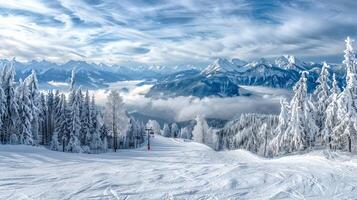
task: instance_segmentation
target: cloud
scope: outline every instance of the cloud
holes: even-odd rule
[[[129,89],[129,92],[122,92],[121,95],[127,107],[128,111],[141,113],[152,117],[165,119],[169,121],[184,121],[194,119],[199,114],[200,114],[208,118],[216,118],[229,120],[237,117],[243,113],[254,113],[277,114],[280,112],[280,105],[279,101],[281,97],[289,98],[292,92],[284,89],[279,89],[250,86],[244,86],[244,89],[250,91],[255,95],[248,97],[242,97],[244,96],[226,98],[214,97],[208,97],[201,99],[194,97],[185,97],[181,96],[173,98],[163,99],[158,99],[145,97],[145,95],[151,87],[150,85],[136,86],[137,81],[126,81],[112,85],[110,89],[122,90],[123,87]],[[105,105],[108,90],[99,90],[91,92],[95,94],[98,104]]]
[[[19,0],[15,2],[7,1],[0,4],[0,27],[2,31],[0,38],[1,48],[0,57],[10,58],[15,56],[20,60],[45,59],[57,62],[65,62],[71,59],[112,64],[124,63],[130,61],[152,64],[169,65],[206,64],[218,56],[227,57],[239,57],[245,59],[253,59],[261,57],[270,57],[288,53],[307,58],[327,59],[333,59],[342,54],[343,40],[347,35],[357,38],[357,26],[356,15],[357,3],[349,0],[336,1],[318,0],[274,1],[244,0],[210,1],[199,0],[163,1],[97,0],[93,1],[85,0],[72,1],[68,0],[45,1],[41,0]]]

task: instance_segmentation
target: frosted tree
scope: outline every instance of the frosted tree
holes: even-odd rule
[[[39,92],[37,76],[35,70],[32,70],[32,72],[25,80],[26,83],[29,89],[29,96],[31,104],[32,116],[32,120],[31,122],[33,139],[35,144],[37,144],[40,142],[39,137],[39,128],[40,124],[39,119],[40,107],[39,109],[40,104],[39,99],[40,101],[40,96]]]
[[[330,102],[329,103],[330,97],[329,74],[328,69],[329,67],[326,62],[324,62],[319,78],[317,79],[317,83],[319,84],[316,88],[313,94],[313,99],[314,105],[316,109],[316,124],[319,128],[320,130],[324,129],[324,123],[326,119],[326,110]],[[321,134],[320,133],[317,137],[321,140],[322,138]]]
[[[0,84],[0,130],[1,128],[0,133],[0,144],[2,141],[1,139],[3,135],[2,127],[3,123],[3,119],[6,111],[6,101],[4,92]]]
[[[109,128],[110,126],[111,134],[113,137],[113,147],[115,152],[118,147],[118,140],[119,136],[121,137],[125,137],[129,124],[129,119],[126,114],[126,112],[123,101],[118,92],[114,90],[111,90],[107,98],[107,101],[105,109],[105,121],[108,125]]]
[[[46,104],[45,109],[46,107],[44,118],[45,126],[44,141],[44,145],[49,145],[54,131],[55,125],[55,99],[53,91],[52,90],[47,93],[45,104]]]
[[[171,126],[171,137],[176,137],[174,138],[178,137],[180,129],[179,128],[177,124],[176,123],[172,123]]]
[[[262,147],[260,151],[262,152],[261,154],[265,156],[267,155],[268,147],[268,142],[269,144],[268,138],[269,140],[268,135],[269,135],[267,127],[268,125],[265,123],[264,122],[260,129],[258,135],[264,136],[263,137],[263,145],[260,147]]]
[[[144,125],[140,123],[133,118],[130,118],[130,122],[128,132],[127,130],[127,135],[124,144],[125,148],[129,147],[130,148],[135,148],[144,141],[143,138],[143,136],[145,133],[143,126]]]
[[[311,104],[308,99],[307,92],[307,86],[306,82],[307,80],[306,76],[307,72],[303,72],[299,80],[294,87],[294,95],[292,99],[290,104],[291,110],[291,114],[286,131],[281,137],[283,141],[278,143],[282,144],[286,142],[286,149],[283,151],[290,152],[303,150],[311,146],[316,133],[319,128],[314,124],[315,120],[312,114],[314,112]]]
[[[98,116],[98,112],[95,103],[95,98],[93,94],[90,106],[90,129],[91,135],[90,148],[96,152],[100,151],[101,149],[104,153],[105,152],[107,147],[106,146],[104,150],[103,147],[103,142],[102,142],[100,130]]]
[[[54,133],[51,140],[50,145],[50,149],[54,151],[59,151],[60,149],[60,145],[58,140],[58,136],[57,132],[54,132]]]
[[[149,120],[146,125],[146,128],[151,128],[155,134],[161,134],[161,128],[159,123],[155,120]]]
[[[357,70],[355,54],[353,47],[353,40],[348,37],[345,41],[346,45],[344,59],[343,63],[344,63],[347,69],[346,80],[347,84],[345,89],[341,93],[337,100],[338,108],[337,112],[338,124],[335,128],[333,132],[333,144],[334,148],[350,151],[357,151],[357,97],[356,99],[357,91]]]
[[[67,105],[65,96],[61,93],[60,99],[57,106],[56,107],[56,124],[53,136],[51,141],[50,148],[57,151],[59,150],[60,142],[62,146],[62,149],[66,144],[66,140],[67,142],[69,132],[68,127],[67,116],[68,114],[67,109]]]
[[[39,114],[38,112],[39,120],[39,136],[40,144],[44,145],[45,143],[45,136],[47,131],[46,130],[46,115],[47,107],[46,103],[45,94],[43,93],[40,94],[39,103]]]
[[[329,148],[332,148],[332,138],[336,138],[337,140],[338,135],[333,135],[337,132],[334,132],[334,128],[337,126],[338,122],[337,114],[338,108],[337,100],[340,93],[341,92],[338,85],[335,74],[333,74],[333,81],[331,90],[331,94],[329,98],[328,102],[330,102],[326,110],[326,116],[324,124],[326,124],[325,125],[321,132],[322,138],[322,144],[325,145],[329,145]]]
[[[80,132],[82,143],[85,146],[89,146],[91,142],[92,133],[91,130],[92,123],[90,103],[90,98],[88,90],[87,90],[85,95],[83,104],[81,107],[81,128]]]
[[[3,69],[2,75],[1,78],[1,86],[3,90],[4,94],[5,104],[2,106],[5,107],[5,111],[3,115],[2,127],[1,133],[2,131],[1,139],[2,143],[17,143],[18,141],[16,133],[16,128],[18,116],[18,101],[16,100],[15,89],[15,81],[14,83],[15,72],[13,64],[11,61],[10,65],[6,65]]]
[[[197,142],[206,144],[208,142],[207,139],[207,135],[209,131],[209,127],[206,121],[203,116],[199,115],[198,115],[195,120],[196,120],[196,124],[193,129],[192,133],[193,137],[193,140]]]
[[[69,124],[69,140],[67,145],[66,148],[67,151],[74,152],[79,153],[77,152],[82,152],[82,150],[79,138],[81,124],[79,123],[81,122],[80,117],[80,95],[78,91],[74,95],[73,101],[71,105],[70,104]]]
[[[165,123],[163,127],[162,134],[164,137],[170,137],[171,135],[171,133],[169,125]]]
[[[192,129],[189,127],[184,127],[182,128],[181,128],[180,132],[180,136],[178,137],[186,139],[191,139],[192,137]]]
[[[281,98],[283,99],[280,99],[281,110],[279,115],[278,124],[275,130],[275,131],[277,135],[271,142],[270,146],[272,153],[272,154],[277,155],[281,152],[287,151],[289,147],[287,146],[289,143],[288,139],[290,139],[291,138],[286,138],[287,134],[285,134],[290,118],[291,114],[289,103],[287,102],[285,98]]]
[[[22,80],[21,79],[19,85],[17,89],[18,101],[18,116],[19,114],[18,123],[18,140],[20,144],[33,144],[32,132],[32,128],[31,124],[32,120],[32,111],[29,91],[27,86],[26,83],[22,82]]]

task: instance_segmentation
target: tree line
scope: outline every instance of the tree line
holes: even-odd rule
[[[0,74],[0,143],[7,144],[43,145],[53,150],[57,151],[95,153],[105,152],[109,149],[115,150],[119,148],[135,148],[144,143],[145,129],[143,124],[137,121],[128,115],[125,109],[122,99],[117,91],[113,90],[109,92],[105,109],[102,109],[96,104],[94,95],[90,96],[89,91],[84,91],[80,88],[75,88],[75,70],[73,70],[71,80],[71,87],[68,95],[57,90],[44,92],[39,90],[36,74],[34,70],[26,79],[15,82],[15,66],[11,63],[4,66]]]

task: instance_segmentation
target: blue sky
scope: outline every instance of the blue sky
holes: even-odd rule
[[[172,1],[156,0],[8,0],[0,3],[0,58],[7,58],[15,57],[19,60],[48,60],[56,62],[65,62],[69,60],[83,60],[91,62],[113,64],[137,64],[141,63],[159,65],[203,65],[218,57],[237,58],[248,60],[264,57],[271,57],[287,54],[292,54],[307,60],[320,61],[324,60],[337,62],[342,58],[343,40],[347,35],[357,38],[357,1],[351,0],[255,0],[251,1],[245,0],[176,0]]]

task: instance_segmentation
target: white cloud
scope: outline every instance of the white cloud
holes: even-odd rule
[[[172,98],[162,99],[149,98],[144,96],[151,86],[147,85],[137,87],[134,85],[139,82],[134,82],[121,82],[118,84],[114,85],[109,89],[115,89],[119,90],[125,87],[125,88],[129,89],[129,92],[122,92],[121,94],[129,111],[135,111],[149,116],[166,119],[172,121],[184,121],[194,119],[199,114],[203,115],[208,118],[233,119],[243,113],[256,113],[277,114],[280,110],[280,106],[279,101],[281,97],[288,97],[292,94],[290,91],[283,89],[277,89],[261,87],[248,86],[243,88],[254,93],[254,95],[249,97],[240,96],[238,97],[223,98],[217,97],[208,97],[200,99],[195,97],[185,97],[181,96]],[[99,104],[104,105],[106,101],[108,90],[96,90],[98,91],[93,91]]]
[[[129,61],[133,61],[151,64],[175,65],[179,64],[206,63],[218,56],[231,57],[239,57],[245,59],[274,56],[288,53],[306,57],[313,56],[327,57],[341,54],[343,39],[346,35],[356,36],[357,28],[355,12],[357,5],[350,1],[312,1],[308,0],[292,2],[288,1],[274,1],[268,2],[240,0],[224,1],[198,1],[194,0],[156,2],[146,1],[88,1],[80,0],[76,1],[64,0],[56,1],[20,0],[15,2],[5,1],[0,5],[0,26],[2,30],[0,37],[1,48],[0,57],[10,58],[15,56],[21,60],[44,59],[59,62],[65,62],[70,59],[109,63],[123,63]],[[100,38],[106,33],[106,38]]]

